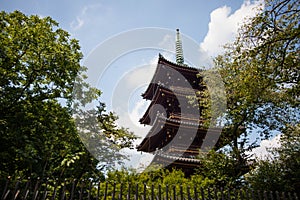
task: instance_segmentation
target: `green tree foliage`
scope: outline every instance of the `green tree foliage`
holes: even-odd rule
[[[84,129],[88,130],[98,125],[106,137],[101,137],[102,141],[113,141],[118,145],[118,149],[130,147],[135,136],[126,129],[117,127],[115,123],[117,118],[114,114],[105,112],[105,106],[102,102],[97,109],[83,111],[80,107],[98,98],[101,93],[98,89],[92,88],[85,82],[84,67],[80,66],[80,61],[82,57],[78,41],[70,38],[69,34],[58,27],[58,23],[49,17],[41,18],[37,16],[27,16],[18,11],[10,13],[0,12],[0,19],[0,97],[0,177],[11,175],[26,177],[53,177],[61,179],[73,177],[79,179],[84,177],[97,179],[102,174],[98,167],[99,163],[86,149],[80,140],[76,122],[78,118],[73,118],[80,110],[85,113],[93,112],[97,117],[93,124],[85,124]],[[75,95],[72,90],[75,86],[77,90]],[[114,161],[121,158],[115,157],[110,157]],[[110,149],[109,144],[101,148]],[[73,104],[75,112],[70,108]],[[99,131],[95,136],[101,135]]]
[[[109,196],[112,192],[114,183],[116,186],[116,191],[120,191],[121,184],[123,194],[128,194],[128,190],[130,190],[131,195],[134,196],[135,192],[138,191],[143,194],[145,189],[148,196],[149,196],[153,190],[154,197],[162,196],[160,197],[164,198],[168,195],[169,198],[173,198],[175,193],[177,197],[186,196],[195,197],[195,190],[199,192],[196,195],[202,196],[202,191],[205,198],[209,198],[214,193],[213,188],[223,189],[223,193],[229,193],[234,196],[234,188],[243,188],[242,178],[240,173],[236,171],[234,165],[238,163],[231,157],[225,156],[224,154],[211,151],[208,156],[201,157],[201,168],[194,174],[187,178],[182,171],[174,169],[170,171],[166,169],[153,166],[140,174],[133,170],[124,169],[116,171],[112,171],[107,174],[106,181],[107,182],[101,183],[100,188],[102,188],[101,194],[104,195],[104,189],[108,181],[108,189],[107,193]],[[217,195],[220,197],[220,190]]]
[[[227,95],[228,108],[226,116],[227,127],[233,127],[225,133],[234,138],[232,144],[234,151],[244,149],[248,136],[253,130],[261,132],[261,138],[268,138],[272,130],[280,131],[284,128],[286,123],[299,120],[299,81],[300,60],[299,56],[300,48],[299,38],[300,34],[299,21],[299,1],[291,0],[269,0],[265,2],[265,7],[254,18],[250,19],[248,23],[241,28],[236,41],[232,44],[227,46],[225,54],[215,59],[216,66],[223,78],[225,84]],[[241,133],[239,133],[240,127],[245,127],[246,131],[242,133],[243,138],[238,139]]]
[[[197,177],[202,182],[198,183],[206,186],[222,188],[220,187],[238,188],[242,187],[243,180],[242,176],[248,168],[245,164],[243,165],[236,160],[233,155],[227,155],[224,153],[212,150],[209,152],[204,154],[200,154],[201,165],[198,169],[193,178]],[[207,183],[205,185],[203,180],[206,180]]]
[[[243,174],[249,171],[253,162],[249,160],[249,155],[245,152],[257,146],[256,142],[249,144],[249,136],[253,133],[259,133],[258,139],[268,138],[274,130],[286,133],[286,124],[299,123],[299,101],[300,59],[299,55],[300,51],[300,29],[299,24],[300,2],[293,0],[266,0],[263,6],[258,8],[256,16],[248,20],[240,29],[236,39],[233,43],[225,46],[225,53],[215,58],[215,67],[210,70],[201,72],[199,75],[204,77],[200,84],[205,85],[208,89],[201,92],[199,101],[199,105],[203,108],[201,115],[208,119],[205,125],[219,123],[210,120],[217,119],[220,115],[225,126],[220,137],[221,145],[229,144],[231,152],[224,154],[220,152],[216,153],[211,152],[201,159],[203,164],[198,172],[200,179],[207,178],[208,182],[221,186],[239,185]],[[222,110],[218,102],[223,102],[222,87],[211,74],[219,74],[224,82],[227,100],[227,110],[224,116],[217,112]],[[273,165],[267,162],[274,171],[281,170],[283,166]],[[291,166],[297,162],[291,159]],[[213,86],[209,89],[209,83]]]
[[[246,177],[247,180],[252,188],[258,190],[263,187],[266,190],[272,190],[290,192],[297,192],[299,197],[300,177],[300,126],[299,124],[295,126],[289,126],[283,131],[284,135],[281,135],[280,142],[281,146],[279,148],[269,149],[274,155],[275,158],[268,160],[260,161],[257,166],[255,170],[251,171]]]
[[[104,103],[99,102],[99,104],[96,109],[75,108],[73,111],[73,114],[78,132],[79,135],[84,144],[91,154],[100,161],[98,165],[98,168],[106,170],[112,170],[117,164],[122,165],[125,158],[127,160],[127,156],[123,154],[120,150],[124,148],[133,148],[133,142],[137,137],[131,132],[127,129],[123,127],[118,127],[115,121],[119,118],[115,114],[111,112],[107,112]]]
[[[1,34],[0,61],[1,79],[0,107],[1,117],[0,121],[1,129],[1,174],[18,174],[22,176],[28,176],[32,174],[41,176],[48,175],[55,172],[63,158],[69,155],[67,153],[82,151],[82,147],[70,144],[71,143],[79,143],[68,108],[61,106],[58,102],[59,98],[70,100],[73,85],[73,81],[80,69],[79,61],[82,56],[79,50],[78,41],[69,38],[69,34],[61,29],[57,28],[58,24],[49,17],[41,19],[37,16],[32,16],[28,17],[17,11],[10,14],[2,12],[0,18]],[[62,171],[60,168],[56,175]]]
[[[107,181],[112,185],[115,183],[120,184],[118,183],[123,183],[123,193],[128,194],[129,189],[133,196],[137,190],[142,194],[146,188],[147,195],[150,195],[153,186],[153,192],[155,197],[161,196],[162,198],[166,197],[166,190],[169,190],[168,195],[171,195],[171,191],[174,192],[174,190],[179,197],[180,193],[180,185],[186,190],[182,192],[186,195],[187,193],[186,188],[188,184],[189,179],[185,177],[183,172],[179,170],[175,170],[169,171],[165,169],[158,167],[152,166],[156,169],[151,170],[147,170],[141,173],[139,173],[134,170],[122,169],[123,170],[110,171],[107,175]],[[106,183],[102,183],[101,187],[104,188]],[[117,190],[120,190],[120,185],[117,185]],[[112,193],[108,190],[108,194]],[[109,190],[112,190],[111,186]]]

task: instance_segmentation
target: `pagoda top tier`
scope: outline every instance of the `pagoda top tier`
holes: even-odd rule
[[[180,64],[172,62],[166,59],[160,54],[159,53],[159,57],[157,66],[155,72],[151,81],[146,90],[141,96],[145,99],[151,100],[156,91],[157,87],[162,87],[171,89],[170,88],[170,87],[187,88],[198,90],[199,88],[199,84],[200,78],[196,75],[202,70],[195,68],[187,66],[189,65],[184,64]]]

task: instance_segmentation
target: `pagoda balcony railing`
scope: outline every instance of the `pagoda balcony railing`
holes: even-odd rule
[[[186,114],[182,115],[178,113],[171,113],[169,117],[169,118],[174,119],[185,121],[189,121],[198,122],[201,124],[203,124],[204,120],[204,119],[199,118],[192,114]]]
[[[200,91],[200,87],[199,89],[189,88],[184,87],[180,86],[171,86],[167,89],[169,89],[174,92],[177,93],[191,95],[195,95],[200,96],[196,94]]]
[[[198,155],[199,153],[199,148],[197,149],[189,149],[174,147],[172,147],[170,148],[166,151],[172,153],[176,153],[178,152],[180,154],[186,153],[194,155]]]
[[[172,122],[179,124],[182,124],[195,126],[199,127],[197,126],[203,125],[203,121],[199,120],[192,120],[189,118],[184,118],[184,117],[177,119],[179,118],[175,118],[171,116],[169,117],[167,117],[160,113],[159,114],[158,112],[157,117],[167,121]]]
[[[183,154],[198,155],[200,152],[200,147],[197,145],[190,145],[187,149],[187,146],[185,145],[179,144],[175,144],[169,147],[169,148],[164,150],[164,152],[173,153],[177,153],[182,155]]]
[[[181,154],[168,154],[160,150],[159,150],[155,152],[155,156],[156,155],[170,159],[175,160],[173,161],[178,160],[179,160],[187,162],[193,162],[200,163],[201,161],[194,156],[190,156],[188,157]]]

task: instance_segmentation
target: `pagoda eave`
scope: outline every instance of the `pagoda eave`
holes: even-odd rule
[[[189,176],[194,173],[197,168],[201,167],[201,161],[197,159],[187,158],[166,155],[166,154],[159,153],[155,155],[150,165],[150,167],[153,166],[162,166],[167,169],[171,170],[174,169],[178,169],[184,172],[185,176]]]
[[[151,129],[143,140],[137,148],[138,151],[153,152],[157,150],[162,148],[163,146],[168,144],[176,135],[178,130],[182,132],[179,134],[184,134],[186,135],[181,137],[185,138],[186,137],[194,137],[193,140],[197,139],[196,145],[198,145],[197,149],[201,148],[202,143],[201,141],[205,138],[207,133],[207,129],[203,128],[200,123],[194,123],[187,121],[172,119],[167,118],[161,115],[157,115],[155,122]],[[217,136],[220,131],[220,128],[210,129],[210,134],[214,134],[214,132]],[[166,135],[167,129],[172,130],[170,129],[176,130],[175,135],[169,135],[171,136]],[[191,140],[190,144],[194,144],[195,142]],[[183,144],[187,144],[185,140],[183,140]],[[164,140],[167,136],[168,140]],[[198,135],[196,137],[192,135]],[[190,147],[186,147],[186,149]],[[190,136],[189,135],[190,132]]]
[[[141,96],[145,99],[151,100],[152,99],[156,89],[157,85],[161,83],[163,84],[167,80],[165,74],[166,73],[168,69],[175,72],[175,71],[182,75],[185,79],[191,81],[190,84],[194,88],[198,88],[199,86],[199,79],[197,75],[201,70],[196,68],[190,67],[184,64],[182,64],[174,63],[166,59],[161,55],[159,55],[158,64],[152,79],[146,90]]]
[[[151,113],[150,111],[154,112],[153,111],[154,104],[155,105],[162,105],[166,110],[168,106],[177,106],[178,112],[181,108],[178,107],[184,106],[190,107],[195,114],[199,114],[200,116],[199,109],[194,107],[189,103],[185,102],[187,97],[190,96],[195,96],[199,97],[196,91],[194,90],[183,89],[176,87],[178,88],[172,88],[171,90],[160,86],[158,86],[156,91],[151,102],[151,103],[145,112],[143,116],[139,121],[141,124],[152,125],[154,121],[151,121],[151,116],[152,118],[158,113]],[[175,99],[175,101],[173,102],[169,102],[168,98],[169,99]],[[188,108],[184,108],[187,113],[189,110]],[[184,102],[184,104],[180,106],[180,102]],[[165,111],[163,110],[158,111],[162,113]]]

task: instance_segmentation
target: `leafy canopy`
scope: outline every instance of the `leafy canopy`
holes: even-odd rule
[[[295,121],[299,121],[299,81],[300,61],[299,54],[300,50],[299,5],[299,1],[290,0],[272,1],[265,1],[265,5],[256,17],[249,19],[249,23],[246,24],[241,28],[237,38],[234,43],[226,46],[226,53],[216,58],[215,63],[224,81],[226,89],[228,106],[226,118],[227,125],[233,127],[229,134],[235,135],[235,140],[233,146],[238,147],[239,141],[242,149],[245,144],[245,140],[237,140],[238,136],[237,132],[240,125],[246,128],[244,135],[246,139],[253,130],[256,132],[259,131],[262,138],[270,136],[272,130],[280,131],[284,129],[286,124]]]
[[[99,145],[98,153],[105,149],[111,154],[106,154],[111,161],[120,161],[123,157],[112,154],[123,148],[131,146],[135,136],[126,129],[117,127],[115,123],[117,117],[112,113],[106,113],[105,104],[100,103],[98,108],[89,110],[81,110],[79,105],[86,104],[98,98],[101,93],[98,89],[90,87],[85,81],[86,75],[84,75],[85,68],[80,65],[82,54],[77,40],[71,39],[69,33],[59,28],[57,23],[49,17],[41,18],[37,16],[27,16],[18,11],[10,13],[0,12],[0,19],[0,101],[0,132],[1,136],[0,147],[0,173],[1,177],[12,175],[26,177],[30,176],[55,177],[62,181],[64,177],[73,177],[78,179],[85,177],[98,179],[102,173],[98,170],[103,168],[104,164],[99,163],[86,149],[79,137],[77,122],[78,113],[95,113],[96,121],[85,123],[82,127],[86,130],[92,129],[94,125],[100,127],[100,132],[93,132],[94,136],[100,137],[103,146]],[[73,89],[76,84],[80,86],[74,94]],[[109,140],[113,140],[117,145],[112,147]],[[92,137],[91,134],[85,137]],[[105,132],[104,137],[101,132]],[[71,109],[72,104],[74,109]]]

